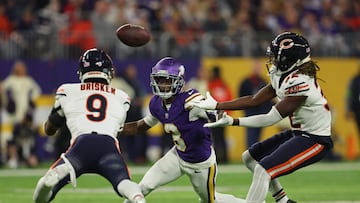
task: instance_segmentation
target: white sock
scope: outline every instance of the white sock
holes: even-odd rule
[[[215,203],[245,203],[247,202],[243,199],[237,198],[233,195],[229,194],[226,194],[215,192]]]
[[[271,179],[269,186],[269,190],[274,198],[276,202],[282,203],[286,203],[289,198],[287,196],[280,183],[278,179],[273,179],[272,181]],[[242,159],[244,163],[249,170],[253,172],[255,167],[258,162],[251,156],[248,150],[246,150],[242,155]]]
[[[135,198],[140,197],[138,196],[144,197],[139,186],[139,185],[132,181],[127,179],[125,179],[118,184],[117,189],[120,194],[129,200],[133,202],[134,202]]]
[[[283,189],[278,179],[273,179],[270,183],[269,191],[273,194],[272,195],[276,202],[281,203],[286,203],[289,199],[286,194],[286,193]]]
[[[253,180],[246,198],[246,202],[249,203],[260,203],[264,201],[266,197],[269,187],[269,182],[270,184],[271,177],[260,164],[256,164],[254,171]]]

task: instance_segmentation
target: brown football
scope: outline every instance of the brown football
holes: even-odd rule
[[[132,47],[137,47],[142,46],[146,44],[151,40],[151,36],[150,32],[143,27],[139,25],[131,24],[125,24],[121,26],[116,30],[116,34],[119,40],[125,44]]]

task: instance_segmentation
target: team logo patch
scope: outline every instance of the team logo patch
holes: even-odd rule
[[[296,94],[294,93],[304,92],[309,90],[309,85],[304,82],[301,82],[301,83],[285,88],[285,95]]]

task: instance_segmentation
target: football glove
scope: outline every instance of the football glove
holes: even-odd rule
[[[209,92],[206,92],[206,98],[205,100],[195,101],[190,101],[189,103],[191,106],[200,108],[208,110],[215,110],[218,102],[211,96]]]
[[[215,127],[223,127],[228,126],[233,124],[234,120],[231,116],[228,116],[226,112],[224,112],[222,118],[221,118],[215,122],[209,123],[204,124],[204,127],[214,128]]]

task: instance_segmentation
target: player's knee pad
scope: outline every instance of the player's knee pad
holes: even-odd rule
[[[44,185],[48,187],[52,187],[54,186],[62,179],[66,176],[69,175],[72,167],[67,165],[69,164],[68,163],[64,163],[64,164],[59,165],[52,169],[51,169],[45,174],[44,179]]]
[[[249,170],[253,172],[256,164],[257,164],[257,162],[251,155],[247,149],[246,151],[242,153],[242,158],[243,162]]]
[[[255,168],[254,169],[254,178],[256,178],[263,181],[270,182],[271,176],[267,172],[260,164],[256,164]]]

